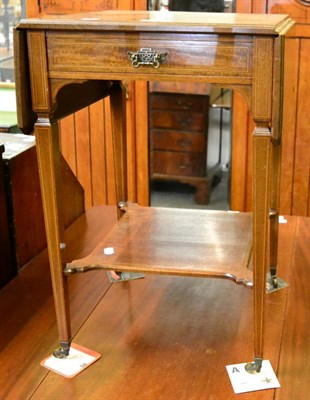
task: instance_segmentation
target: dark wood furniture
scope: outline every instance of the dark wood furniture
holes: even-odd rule
[[[211,188],[215,175],[220,176],[221,167],[220,162],[220,134],[216,144],[209,149],[208,132],[208,124],[210,84],[179,84],[155,82],[151,82],[149,94],[149,118],[150,140],[150,178],[154,180],[175,181],[191,185],[196,188],[195,201],[199,204],[208,204]],[[208,150],[217,153],[217,157],[213,157],[213,163],[207,158]]]
[[[59,357],[69,354],[71,337],[66,275],[98,268],[179,275],[226,278],[250,287],[254,284],[254,362],[249,364],[249,370],[260,371],[263,358],[264,312],[267,267],[275,276],[277,262],[278,194],[282,102],[281,89],[284,33],[292,26],[291,18],[281,15],[250,15],[218,14],[135,12],[103,12],[36,20],[23,20],[15,30],[15,56],[19,125],[26,132],[34,128],[37,144],[41,186],[58,328],[61,347],[55,354]],[[124,106],[125,96],[121,80],[180,80],[213,83],[238,90],[246,97],[256,125],[253,133],[253,254],[250,258],[249,232],[252,222],[248,215],[200,211],[195,213],[127,205],[126,140]],[[57,121],[66,115],[109,94],[111,103],[117,198],[119,202],[119,222],[107,237],[87,259],[73,261],[65,259],[65,248],[59,191],[60,163],[58,128]],[[114,247],[114,254],[110,256],[104,254],[104,247]],[[253,281],[250,265],[253,259]]]
[[[35,147],[35,138],[24,135],[17,135],[5,133],[0,133],[0,141],[4,142],[5,150],[3,157],[3,162],[7,199],[7,217],[9,222],[12,259],[16,273],[29,261],[37,254],[46,247],[46,241],[42,205]]]
[[[0,251],[0,288],[6,285],[17,273],[16,265],[13,261],[13,255],[14,255],[12,239],[10,235],[9,218],[9,212],[5,183],[5,174],[4,161],[1,155],[5,152],[5,148],[0,138],[0,222],[1,220],[0,229],[0,244],[1,242]]]
[[[15,134],[0,133],[0,142],[4,143],[5,151],[3,158],[3,167],[4,179],[6,190],[6,201],[7,207],[6,217],[8,221],[10,241],[10,248],[12,262],[15,275],[31,260],[44,249],[46,248],[46,239],[43,215],[43,210],[39,178],[35,140],[34,136]],[[62,159],[61,164],[62,186],[62,211],[65,228],[67,227],[84,212],[84,195],[83,190],[65,161]],[[4,239],[1,246],[3,252],[8,245]]]

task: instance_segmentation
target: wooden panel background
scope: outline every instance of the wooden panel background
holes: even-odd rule
[[[310,132],[310,99],[308,95],[310,88],[310,2],[295,0],[236,0],[236,11],[240,13],[277,13],[290,14],[297,24],[291,31],[285,45],[285,59],[284,72],[285,76],[284,91],[283,149],[281,175],[280,210],[281,214],[288,214],[306,216],[310,216],[309,174],[310,166],[309,136]],[[234,210],[247,211],[251,210],[252,200],[251,186],[252,178],[251,168],[252,148],[252,137],[253,123],[247,110],[247,106],[240,94],[235,93],[233,107],[232,173],[231,206]]]
[[[115,190],[111,128],[109,99],[104,99],[64,119],[60,122],[62,154],[83,187],[85,192],[85,209],[101,204],[115,204]],[[147,152],[143,157],[143,152],[137,152],[136,149],[141,147],[148,148],[147,139],[147,84],[143,82],[125,83],[127,90],[127,102],[128,162],[129,200],[137,202],[142,205],[148,205],[148,159]],[[45,15],[75,13],[86,11],[107,10],[111,9],[136,10],[146,9],[147,0],[80,0],[72,2],[71,0],[27,0],[27,17],[36,17]],[[144,107],[137,106],[136,103],[142,103]],[[136,118],[137,109],[139,112],[138,118]],[[137,135],[141,139],[136,139]]]

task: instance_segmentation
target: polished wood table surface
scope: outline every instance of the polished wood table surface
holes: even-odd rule
[[[15,59],[19,125],[26,133],[33,129],[36,136],[40,177],[58,328],[61,348],[54,355],[61,357],[68,354],[71,340],[66,274],[97,268],[120,270],[141,271],[149,273],[211,277],[231,279],[246,286],[254,286],[254,362],[249,364],[250,369],[260,371],[263,356],[266,273],[270,269],[273,283],[276,287],[278,214],[278,193],[281,144],[282,87],[283,46],[285,34],[294,22],[286,15],[264,15],[134,12],[94,13],[21,21],[15,30]],[[245,96],[256,125],[253,134],[253,220],[249,220],[242,214],[233,218],[227,213],[225,223],[222,215],[203,211],[186,220],[184,210],[169,216],[158,210],[128,204],[126,173],[125,93],[121,80],[185,81],[207,82],[238,90]],[[88,268],[83,260],[70,261],[66,257],[61,213],[58,120],[82,107],[109,95],[111,100],[117,199],[119,203],[118,217],[125,214],[109,237],[110,245],[102,241],[100,258],[97,249],[87,260]],[[114,246],[114,254],[108,264],[102,254],[105,246]],[[248,242],[249,230],[252,224],[253,247],[250,256]],[[165,223],[167,230],[173,222],[177,223],[170,236],[165,234]],[[141,257],[141,249],[150,250],[151,257]],[[175,266],[176,252],[179,260]],[[250,270],[253,263],[253,275]]]

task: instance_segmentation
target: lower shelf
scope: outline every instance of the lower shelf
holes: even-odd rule
[[[253,274],[249,268],[252,249],[252,215],[248,213],[237,213],[231,212],[145,207],[126,203],[123,208],[125,213],[112,230],[90,255],[82,259],[69,262],[64,271],[67,275],[77,272],[85,272],[96,269],[102,269],[200,277],[227,278],[245,286],[251,287]]]

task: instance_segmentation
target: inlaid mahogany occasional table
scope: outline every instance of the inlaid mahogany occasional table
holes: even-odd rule
[[[66,282],[70,274],[97,269],[218,278],[226,278],[253,289],[254,305],[254,361],[248,363],[248,371],[259,372],[263,361],[264,311],[267,269],[276,287],[279,173],[281,145],[282,83],[284,36],[293,23],[287,15],[259,15],[191,13],[129,12],[109,11],[48,18],[22,20],[14,32],[17,98],[19,127],[26,133],[34,131],[36,138],[41,187],[43,199],[46,230],[60,344],[61,348],[54,353],[56,357],[63,357],[69,354],[71,338]],[[126,140],[124,102],[125,98],[121,80],[205,82],[240,91],[246,99],[256,126],[253,133],[253,213],[239,213],[144,207],[128,203],[126,175]],[[68,262],[65,258],[65,249],[59,192],[59,143],[58,120],[100,99],[110,95],[119,221],[110,233],[87,258]]]

